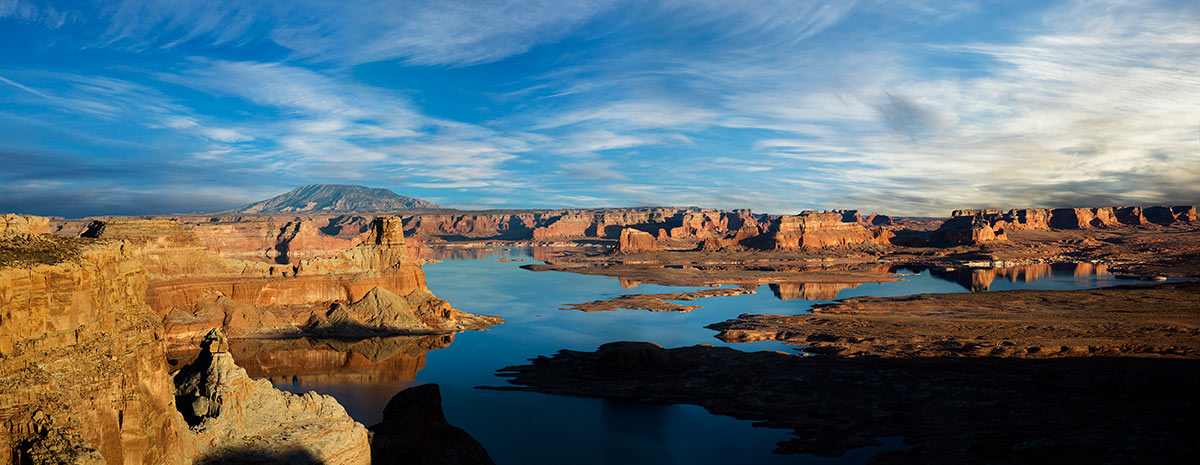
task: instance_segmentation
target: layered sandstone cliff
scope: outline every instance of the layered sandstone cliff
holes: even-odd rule
[[[430,332],[429,324],[403,329],[393,325],[371,325],[384,320],[347,317],[343,308],[333,304],[359,301],[375,289],[401,297],[413,311],[454,309],[426,289],[420,260],[413,257],[403,233],[403,219],[396,217],[380,217],[373,220],[359,243],[331,257],[301,260],[285,265],[218,257],[212,254],[194,230],[185,229],[176,221],[156,220],[129,220],[97,221],[84,236],[128,240],[133,255],[145,261],[150,272],[150,284],[146,300],[164,319],[168,329],[167,339],[173,346],[193,344],[210,328],[219,326],[234,338],[261,335],[296,336],[314,328],[324,335],[333,335],[339,328],[351,336],[393,331]],[[439,331],[459,330],[462,322],[485,324],[462,316],[450,323],[435,326]]]
[[[845,221],[843,213],[833,212],[818,212],[806,211],[798,215],[782,217],[773,227],[772,248],[779,250],[814,250],[828,248],[837,248],[858,245],[887,245],[890,233],[881,229],[875,231],[869,230],[856,221]]]
[[[0,237],[22,234],[43,234],[48,232],[49,219],[44,217],[18,215],[14,214],[5,214],[0,216]]]
[[[614,252],[618,254],[635,254],[655,251],[660,250],[656,238],[649,233],[630,228],[626,228],[621,231],[618,241],[618,245]]]
[[[931,239],[936,242],[975,245],[993,241],[1005,240],[1008,230],[1071,229],[1116,228],[1140,226],[1165,226],[1197,222],[1196,206],[1152,206],[1148,207],[1107,207],[1040,209],[1014,209],[1007,211],[992,209],[969,209],[953,211],[951,217],[940,226]]]
[[[988,221],[985,213],[975,213],[970,215],[964,214],[956,215],[945,221],[931,236],[931,241],[936,243],[959,244],[979,244],[996,241],[1007,241],[1006,231],[1001,226],[995,225]]]
[[[0,268],[0,424],[0,463],[31,463],[186,464],[194,446],[175,407],[162,341],[162,327],[156,315],[143,301],[148,281],[146,270],[125,243],[42,235],[3,238],[5,252]],[[27,222],[45,225],[44,218]]]

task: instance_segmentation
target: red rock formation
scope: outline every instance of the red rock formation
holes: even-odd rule
[[[1177,221],[1185,222],[1189,223],[1198,221],[1197,206],[1172,206],[1170,208]]]
[[[863,220],[864,225],[875,226],[890,226],[895,224],[893,219],[887,215],[882,215],[875,213],[874,212]]]
[[[773,248],[779,250],[813,250],[825,248],[835,248],[863,244],[885,245],[888,239],[884,233],[876,234],[856,222],[843,222],[843,214],[831,212],[822,213],[807,211],[798,215],[781,217],[773,236],[774,243]]]
[[[1008,240],[1004,229],[995,229],[986,217],[987,213],[980,213],[976,212],[968,215],[956,215],[945,221],[931,236],[931,241],[938,243],[977,245],[988,242]],[[955,211],[956,214],[963,211]]]
[[[1051,228],[1062,229],[1082,229],[1114,227],[1120,225],[1114,214],[1113,207],[1101,207],[1099,208],[1069,208],[1051,210],[1048,223]]]
[[[1014,209],[1007,212],[992,209],[984,210],[955,210],[943,226],[964,229],[962,225],[966,220],[955,219],[961,217],[977,217],[982,221],[987,222],[995,232],[1011,229],[1076,229],[1111,228],[1152,224],[1169,225],[1182,222],[1189,223],[1196,220],[1195,206],[1115,207],[1036,209]],[[967,240],[959,243],[978,243]]]
[[[52,250],[63,253],[55,260],[11,262],[0,265],[0,425],[0,463],[60,463],[157,464],[186,464],[193,447],[182,420],[177,414],[166,364],[159,320],[143,300],[147,285],[146,270],[121,243],[48,236],[28,236],[16,247],[42,259]]]
[[[642,253],[660,250],[654,236],[645,232],[630,228],[626,228],[621,231],[617,247],[613,252],[619,254],[633,254]]]
[[[427,236],[459,236],[469,238],[527,239],[533,237],[533,230],[543,221],[546,214],[541,212],[532,212],[528,213],[502,214],[481,214],[467,215],[433,214],[409,215],[404,217],[406,222],[405,233],[411,236],[419,234]]]
[[[49,219],[45,217],[29,216],[10,214],[0,215],[0,237],[19,234],[43,234],[48,232]]]
[[[303,260],[291,265],[275,265],[216,257],[208,253],[194,231],[185,230],[174,221],[148,220],[98,222],[87,235],[130,240],[134,254],[150,264],[151,280],[146,301],[164,318],[169,330],[167,337],[172,345],[193,343],[207,328],[220,327],[239,337],[268,334],[294,334],[327,316],[328,303],[358,301],[376,287],[413,301],[418,309],[424,305],[449,308],[448,304],[428,293],[419,261],[413,258],[402,232],[403,224],[399,217],[381,217],[374,220],[361,243],[343,251],[335,257]]]

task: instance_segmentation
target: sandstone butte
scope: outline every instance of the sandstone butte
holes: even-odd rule
[[[1023,230],[1116,228],[1140,226],[1166,226],[1181,223],[1194,223],[1198,218],[1196,206],[1151,206],[1147,207],[1109,207],[1041,209],[1013,209],[1006,212],[993,209],[955,210],[951,215],[934,233],[930,240],[943,243],[976,245],[989,242],[1007,240],[1007,230]]]
[[[268,380],[253,380],[234,361],[229,342],[218,328],[206,332],[199,355],[173,378],[168,372],[164,327],[159,314],[145,302],[152,268],[177,265],[203,270],[212,263],[187,264],[173,261],[158,253],[165,249],[192,250],[187,241],[163,239],[156,248],[137,247],[137,242],[46,235],[44,218],[5,216],[0,236],[0,420],[2,424],[0,464],[39,463],[122,464],[269,463],[366,464],[372,459],[367,429],[351,420],[333,398],[310,393],[298,396],[273,389]],[[383,221],[366,248],[387,247],[402,239],[387,229]],[[350,253],[346,260],[374,260],[366,249]],[[459,447],[473,451],[472,441]],[[151,259],[151,266],[144,265],[140,258]]]
[[[649,233],[631,228],[623,228],[618,239],[618,244],[614,252],[618,254],[635,254],[660,250],[658,243],[654,236]]]
[[[809,250],[864,245],[889,245],[891,233],[883,229],[869,230],[857,222],[844,221],[846,215],[835,212],[818,212],[806,211],[799,215],[782,217],[774,229],[773,250]]]

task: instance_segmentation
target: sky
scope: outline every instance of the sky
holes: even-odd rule
[[[1200,204],[1200,2],[1060,1],[796,0],[346,1],[107,0],[90,2],[0,0],[0,211],[72,217],[109,214],[154,214],[225,210],[314,183],[361,184],[464,209],[688,205],[786,214],[808,209],[854,209],[909,216],[947,216],[951,209]]]

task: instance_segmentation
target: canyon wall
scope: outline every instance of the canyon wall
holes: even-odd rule
[[[317,331],[326,336],[365,336],[370,331],[445,332],[498,324],[498,319],[483,319],[455,310],[427,290],[420,259],[415,258],[403,231],[403,220],[398,217],[378,217],[370,222],[353,246],[337,251],[334,256],[291,261],[288,265],[216,256],[196,232],[204,227],[185,228],[174,220],[121,220],[95,221],[82,235],[86,237],[127,240],[132,255],[145,263],[150,275],[147,302],[165,322],[170,349],[195,344],[208,328],[220,327],[232,337],[293,336]],[[372,294],[386,297],[384,308],[359,303]],[[293,232],[310,231],[296,236],[313,235],[306,222],[291,222]],[[414,327],[400,328],[402,323],[412,323]],[[218,221],[208,226],[225,228]],[[272,243],[269,237],[259,245]],[[248,231],[262,226],[244,227]],[[359,222],[352,217],[348,224]]]
[[[38,463],[185,464],[195,447],[176,408],[163,346],[161,321],[143,300],[147,287],[147,272],[126,243],[40,235],[6,239],[22,256],[9,255],[0,268],[0,419],[0,449],[12,452],[0,455],[0,464],[31,462]]]
[[[992,241],[1006,240],[1006,231],[1028,229],[1071,229],[1116,228],[1142,226],[1166,226],[1197,221],[1197,206],[1151,206],[1147,207],[1112,207],[1033,209],[1015,209],[1004,211],[992,209],[953,210],[951,217],[940,226],[931,239],[936,242],[955,244],[979,244]]]
[[[199,345],[178,352],[193,360],[173,376],[169,374],[164,330],[159,315],[144,301],[153,277],[141,259],[149,259],[160,276],[180,265],[189,271],[208,270],[209,264],[184,264],[169,258],[171,250],[188,256],[197,246],[189,235],[160,235],[154,229],[175,230],[169,225],[150,223],[97,225],[108,234],[123,232],[130,240],[109,240],[28,233],[47,229],[38,218],[6,218],[0,237],[0,388],[0,464],[70,463],[95,465],[265,463],[320,463],[328,465],[358,465],[372,462],[366,427],[352,420],[334,398],[311,393],[296,395],[274,389],[269,380],[255,380],[234,362],[229,342],[219,329],[208,330]],[[424,352],[450,343],[451,335],[368,339],[319,345],[305,338],[309,348],[277,354],[269,348],[246,361],[256,372],[297,375],[313,371],[312,362],[339,367],[346,377],[379,377],[382,381],[411,380],[424,361]],[[398,219],[377,221],[360,251],[344,256],[342,262],[320,265],[333,270],[375,266],[403,242]],[[420,444],[397,435],[393,442],[436,454],[438,445]],[[430,305],[434,314],[448,308]]]
[[[661,248],[669,250],[716,250],[748,247],[771,248],[775,245],[753,239],[778,228],[781,218],[739,210],[725,211],[701,208],[646,207],[617,209],[403,213],[400,217],[410,259],[417,260],[426,253],[425,243],[471,240],[528,241],[535,244],[587,240],[619,240],[623,229],[631,228],[652,234]],[[309,260],[334,258],[368,238],[371,220],[359,215],[306,214],[297,216],[271,215],[229,215],[217,216],[183,215],[172,217],[181,230],[194,235],[187,246],[193,249],[200,243],[214,257],[274,265],[298,265]],[[862,232],[849,225],[879,228],[895,224],[890,217],[873,213],[865,217],[853,210],[836,210],[837,226],[854,236]],[[77,220],[57,220],[50,225],[51,230],[64,235],[95,234]],[[128,223],[128,218],[102,218],[102,223]],[[858,239],[846,237],[844,243],[859,243]],[[887,240],[876,237],[871,241],[882,244]],[[287,267],[277,267],[276,272],[286,273]]]

